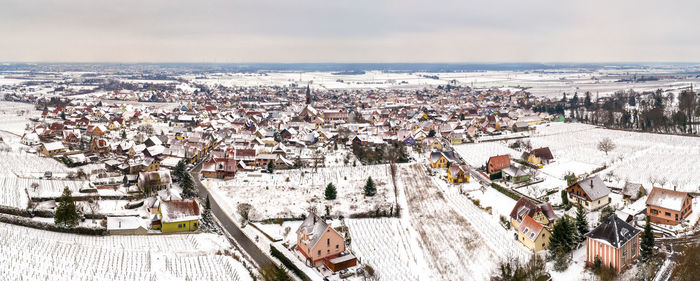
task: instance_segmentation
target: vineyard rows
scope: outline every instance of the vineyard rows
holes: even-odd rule
[[[243,266],[231,257],[214,253],[226,246],[227,242],[218,236],[206,234],[156,236],[109,236],[103,237],[85,236],[45,231],[3,224],[0,230],[0,275],[7,280],[140,280],[250,280],[250,276]]]

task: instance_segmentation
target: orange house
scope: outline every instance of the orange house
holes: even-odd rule
[[[646,214],[650,219],[651,222],[655,223],[671,225],[677,225],[680,223],[692,213],[692,200],[688,193],[660,188],[654,187],[648,197],[646,203]]]
[[[339,256],[345,249],[344,238],[336,231],[314,213],[310,213],[310,215],[306,218],[297,231],[297,247],[302,254],[309,262],[315,266],[320,266],[326,260],[331,260]]]

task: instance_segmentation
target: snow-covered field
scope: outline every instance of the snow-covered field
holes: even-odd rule
[[[312,169],[279,170],[273,174],[261,173],[238,173],[234,179],[225,181],[214,179],[204,179],[202,183],[211,188],[216,188],[235,206],[241,203],[250,203],[255,210],[251,213],[251,219],[255,220],[282,217],[298,217],[308,212],[309,208],[314,207],[320,215],[325,213],[325,206],[330,206],[330,213],[335,216],[340,215],[348,216],[352,214],[374,211],[380,209],[389,212],[395,204],[394,188],[392,184],[389,165],[374,165],[370,166],[344,167],[334,167],[318,168],[316,172]],[[372,197],[364,197],[364,186],[368,177],[372,177],[377,189],[377,194]],[[324,191],[328,183],[333,183],[336,187],[338,199],[329,201],[324,199]]]
[[[230,244],[221,236],[210,234],[139,236],[112,236],[100,237],[50,232],[1,223],[0,232],[0,276],[5,280],[157,280],[252,280],[244,266],[232,257],[218,253],[231,248]]]
[[[415,256],[421,254],[423,250],[414,248],[415,243],[411,243],[410,239],[412,239],[408,230],[411,225],[405,225],[401,219],[393,218],[381,218],[377,219],[346,219],[345,222],[348,227],[352,240],[351,249],[361,260],[363,264],[367,264],[373,267],[379,280],[420,280],[421,269],[426,264],[421,264]]]
[[[577,123],[551,123],[537,126],[536,132],[529,138],[533,148],[549,147],[556,161],[539,170],[539,177],[545,178],[545,182],[527,188],[538,188],[537,194],[552,188],[564,188],[565,182],[563,177],[570,171],[578,175],[589,174],[595,169],[607,164],[608,168],[598,173],[612,185],[620,185],[627,181],[641,183],[648,187],[659,186],[670,188],[677,186],[680,191],[700,191],[700,179],[696,175],[700,167],[700,138],[613,130]],[[499,142],[457,145],[455,149],[471,166],[478,167],[484,165],[490,156],[505,154],[520,158],[521,152],[508,148],[508,142]],[[615,143],[616,148],[607,154],[598,150],[597,143],[607,136]],[[612,177],[607,176],[611,172]],[[556,196],[550,196],[553,200]]]
[[[625,73],[612,69],[603,69],[593,72],[572,69],[566,70],[530,72],[522,71],[489,71],[467,72],[429,73],[389,73],[378,71],[368,71],[364,74],[354,75],[335,75],[330,72],[280,72],[256,73],[223,73],[211,74],[205,78],[188,75],[181,77],[210,86],[221,85],[229,87],[248,87],[271,86],[309,85],[315,89],[360,89],[413,88],[433,87],[447,84],[452,80],[462,85],[478,88],[494,88],[516,90],[520,87],[528,87],[530,92],[537,96],[560,97],[564,91],[571,97],[575,91],[582,95],[587,91],[603,96],[609,95],[619,90],[652,91],[660,88],[676,92],[692,83],[699,83],[700,79],[694,78],[665,79],[657,81],[633,82],[617,82],[621,74],[628,74],[635,70],[629,70]],[[647,75],[663,73],[661,69],[654,69],[652,74],[648,69],[639,71],[638,75]]]
[[[679,190],[688,191],[700,191],[700,178],[696,176],[700,168],[700,138],[624,131],[604,129],[589,125],[576,123],[553,123],[543,126],[539,126],[536,133],[530,138],[534,147],[549,146],[555,158],[579,162],[595,166],[607,164],[609,168],[599,173],[605,177],[611,170],[614,175],[614,181],[629,181],[643,184],[649,188],[654,180],[654,186],[661,186],[659,179],[665,179],[664,187],[671,188],[675,185]],[[617,147],[607,155],[597,149],[597,142],[606,137],[610,138]]]

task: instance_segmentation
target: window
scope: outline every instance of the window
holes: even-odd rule
[[[654,209],[652,209],[650,210],[651,214],[655,214],[654,215],[658,214],[658,210]]]
[[[321,254],[321,250],[318,250],[318,256],[322,255]]]
[[[339,249],[339,245],[337,243],[336,245],[336,249]]]
[[[330,239],[327,239],[327,245],[330,245]]]
[[[665,216],[670,217],[671,216],[670,212],[665,212]]]
[[[679,217],[678,219],[678,214],[675,214],[675,220],[678,221]]]

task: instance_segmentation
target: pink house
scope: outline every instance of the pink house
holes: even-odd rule
[[[301,253],[305,256],[310,263],[316,266],[320,265],[326,260],[330,260],[339,256],[345,249],[344,238],[336,231],[314,213],[310,213],[310,215],[306,218],[297,231],[297,247]]]

